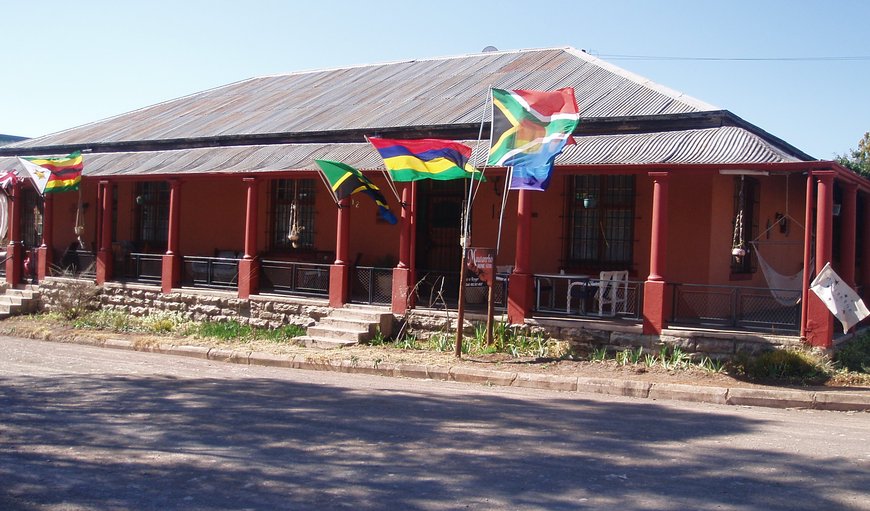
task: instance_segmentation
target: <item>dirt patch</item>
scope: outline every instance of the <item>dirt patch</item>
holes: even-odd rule
[[[350,361],[356,364],[411,364],[444,367],[472,367],[514,372],[643,381],[653,383],[665,383],[734,388],[785,388],[796,387],[807,390],[815,388],[843,387],[870,390],[865,382],[852,381],[847,378],[836,378],[820,386],[800,386],[784,384],[780,382],[751,382],[726,373],[717,373],[694,367],[685,369],[669,370],[659,366],[648,367],[642,364],[621,366],[614,361],[598,362],[564,359],[514,358],[506,354],[467,355],[458,360],[451,353],[422,350],[406,350],[389,347],[360,345],[334,349],[309,348],[288,343],[280,343],[263,340],[247,341],[224,341],[207,338],[131,333],[121,333],[73,328],[66,323],[24,316],[19,316],[0,321],[0,334],[52,341],[99,345],[109,340],[125,340],[133,343],[136,348],[145,350],[163,345],[176,346],[196,346],[246,352],[264,353],[291,358],[301,355],[308,360],[327,361]]]

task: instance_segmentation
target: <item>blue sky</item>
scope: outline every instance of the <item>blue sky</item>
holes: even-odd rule
[[[163,101],[254,76],[410,59],[475,53],[492,44],[501,50],[569,46],[585,50],[628,70],[732,112],[822,160],[849,151],[870,127],[870,37],[867,33],[870,0],[770,0],[688,1],[574,0],[563,4],[534,2],[552,9],[551,15],[520,1],[315,1],[211,1],[160,0],[133,2],[78,0],[74,1],[1,1],[4,24],[2,69],[0,77],[0,133],[33,137],[59,131]],[[728,59],[784,58],[793,60],[725,60],[627,59],[624,55]],[[825,57],[865,57],[857,60],[807,60]]]

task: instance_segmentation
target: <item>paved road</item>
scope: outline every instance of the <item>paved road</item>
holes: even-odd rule
[[[0,337],[0,510],[146,509],[155,510],[399,509],[404,510],[479,509],[837,510],[870,508],[870,414],[732,407],[583,396],[579,394],[235,365],[187,358]]]

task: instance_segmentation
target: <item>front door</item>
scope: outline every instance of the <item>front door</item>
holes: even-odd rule
[[[419,182],[418,191],[417,245],[416,250],[418,272],[427,270],[451,272],[458,271],[461,260],[460,236],[463,201],[465,194],[465,180],[454,180],[446,181],[426,180]]]

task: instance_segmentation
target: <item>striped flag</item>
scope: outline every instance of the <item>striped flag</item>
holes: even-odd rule
[[[435,139],[398,140],[369,137],[369,141],[383,158],[385,167],[396,182],[407,182],[425,179],[448,180],[467,178],[482,179],[482,174],[468,162],[471,156],[472,148],[459,142]]]
[[[16,169],[13,169],[5,172],[0,173],[0,188],[6,190],[12,185],[17,182],[18,177]]]
[[[565,88],[554,91],[510,90],[492,89],[493,110],[488,165],[513,167],[510,189],[547,190],[555,158],[560,154],[566,145],[575,143],[571,135],[579,122],[579,112],[576,102],[573,88]]]
[[[364,193],[372,198],[378,206],[380,217],[391,224],[397,224],[397,219],[390,209],[385,198],[377,186],[373,183],[358,170],[344,163],[326,160],[315,160],[329,183],[332,190],[339,201],[356,193]]]
[[[18,158],[21,164],[31,177],[40,194],[53,193],[78,190],[81,179],[83,167],[83,158],[79,150],[67,156],[58,158],[42,158],[38,157]]]

